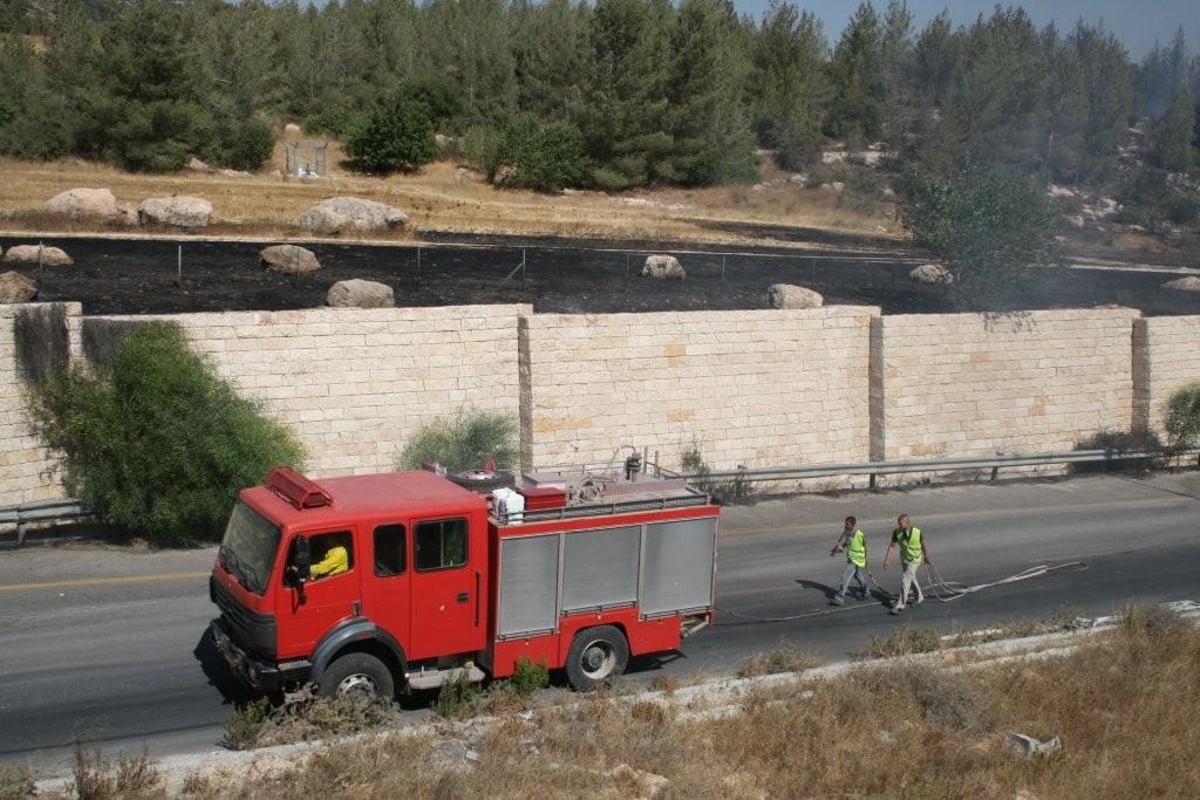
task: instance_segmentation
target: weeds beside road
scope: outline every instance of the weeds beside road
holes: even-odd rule
[[[86,797],[276,798],[315,795],[332,798],[451,797],[524,798],[529,796],[688,798],[877,797],[1000,798],[1194,797],[1200,789],[1200,774],[1193,756],[1200,741],[1200,632],[1192,624],[1158,608],[1134,606],[1115,631],[1088,637],[1066,656],[1011,661],[964,671],[911,660],[858,665],[830,679],[801,679],[744,690],[732,706],[710,708],[694,693],[686,703],[672,701],[676,690],[662,691],[656,699],[589,697],[478,723],[439,724],[434,731],[369,737],[324,749],[290,763],[277,755],[260,767],[196,772],[172,781],[155,781],[141,768],[89,761],[76,773],[74,793]],[[1006,744],[1008,732],[1061,739],[1060,750],[1026,760]],[[140,776],[129,793],[115,793],[120,774]],[[0,786],[21,787],[20,777],[10,772]]]

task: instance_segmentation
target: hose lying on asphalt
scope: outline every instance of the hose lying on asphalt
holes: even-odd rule
[[[1057,572],[1073,572],[1087,569],[1088,565],[1080,560],[1053,565],[1039,565],[997,580],[975,585],[946,581],[932,564],[926,564],[928,580],[925,584],[925,590],[941,602],[950,602],[985,589],[1045,576]],[[811,611],[799,614],[777,617],[760,617],[732,611],[718,611],[720,616],[729,616],[748,621],[743,624],[784,622],[874,607],[869,604],[859,604]],[[877,595],[889,602],[896,599],[897,595],[883,590],[874,574],[868,571],[868,575]]]

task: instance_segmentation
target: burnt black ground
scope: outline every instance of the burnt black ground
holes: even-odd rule
[[[65,249],[77,263],[70,267],[24,267],[20,270],[38,282],[40,301],[79,301],[87,314],[137,314],[237,310],[293,309],[322,306],[328,287],[340,279],[359,278],[391,284],[399,306],[426,306],[528,302],[541,313],[595,313],[764,308],[769,284],[794,282],[822,293],[829,304],[879,304],[887,314],[953,312],[944,288],[913,283],[906,275],[925,257],[879,240],[838,236],[835,240],[814,240],[823,249],[803,251],[765,247],[724,252],[712,245],[686,247],[640,242],[604,242],[498,237],[429,236],[420,250],[415,243],[392,245],[323,242],[304,244],[315,252],[323,268],[312,276],[280,276],[258,267],[259,242],[208,241],[191,238],[167,239],[40,238],[36,236],[0,236],[0,248],[38,241]],[[1200,296],[1160,288],[1175,275],[1158,272],[1077,270],[1055,270],[1034,295],[1021,298],[1020,308],[1090,307],[1109,304],[1131,306],[1152,315],[1200,314]],[[639,276],[643,260],[651,252],[676,253],[688,272],[686,281],[658,282]],[[178,248],[182,246],[182,283],[177,282]]]

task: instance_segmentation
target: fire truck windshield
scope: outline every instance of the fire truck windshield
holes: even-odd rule
[[[246,589],[261,596],[265,591],[281,536],[279,528],[240,501],[235,505],[225,532],[218,557],[223,567],[233,574]]]

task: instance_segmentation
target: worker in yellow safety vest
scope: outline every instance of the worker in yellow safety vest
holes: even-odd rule
[[[887,570],[894,547],[899,547],[902,568],[901,591],[899,597],[893,605],[892,614],[898,614],[905,609],[910,592],[915,588],[916,596],[915,603],[919,605],[925,600],[917,578],[917,571],[922,563],[931,563],[924,538],[920,529],[914,526],[906,513],[898,516],[897,525],[885,553],[883,568]]]
[[[855,516],[847,516],[844,522],[844,528],[831,552],[832,555],[845,551],[847,555],[847,565],[843,575],[840,587],[830,600],[833,605],[842,605],[852,579],[856,579],[861,589],[859,599],[866,600],[871,598],[867,570],[867,547],[863,531],[857,527],[857,522]]]

